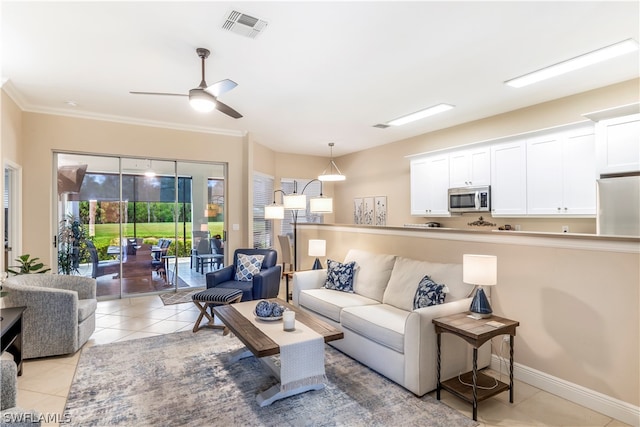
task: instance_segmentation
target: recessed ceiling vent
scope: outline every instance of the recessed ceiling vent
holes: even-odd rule
[[[238,11],[232,10],[226,18],[222,28],[224,29],[243,36],[251,38],[255,38],[265,29],[268,24],[266,21],[244,14]]]

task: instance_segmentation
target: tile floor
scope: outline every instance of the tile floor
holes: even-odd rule
[[[181,331],[191,330],[198,314],[197,308],[190,303],[165,306],[157,295],[99,302],[97,312],[97,326],[95,332],[85,347]],[[514,404],[509,404],[507,392],[480,403],[478,413],[478,420],[482,426],[624,426],[625,424],[516,380]],[[45,414],[62,414],[81,351],[73,355],[24,361],[23,374],[18,381],[18,405],[27,408],[33,408]],[[446,392],[442,392],[442,401],[471,418],[470,406]],[[57,423],[45,423],[42,425],[57,425]],[[430,394],[435,397],[435,392]]]

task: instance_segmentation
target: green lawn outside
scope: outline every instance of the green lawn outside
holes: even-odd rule
[[[143,238],[143,243],[148,244],[156,244],[159,238],[165,238],[175,240],[176,232],[175,223],[138,223],[136,226],[136,232],[135,237],[139,238]],[[104,255],[108,246],[113,245],[119,245],[120,239],[120,224],[95,224],[95,234],[92,239],[99,253]],[[191,223],[178,223],[178,244],[179,252],[178,256],[189,256],[191,247]],[[208,222],[208,228],[212,237],[218,234],[222,235],[224,222]],[[123,237],[128,238],[134,238],[134,228],[133,224],[123,224]],[[172,244],[169,250],[169,254],[175,254],[175,245]],[[186,230],[186,246],[183,242],[183,238],[184,230]]]

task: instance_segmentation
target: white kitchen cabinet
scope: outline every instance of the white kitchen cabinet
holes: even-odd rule
[[[595,215],[596,211],[595,177],[595,147],[593,126],[565,131],[553,132],[527,139],[526,167],[527,179],[527,215]]]
[[[597,148],[596,152],[597,166],[597,173],[602,174],[640,171],[640,114],[633,114],[599,121],[596,125],[596,139]]]
[[[449,185],[449,158],[448,154],[438,154],[418,158],[411,160],[410,169],[411,193],[411,215],[424,217],[429,216],[450,216],[448,211],[447,192]]]
[[[450,187],[454,188],[459,187],[485,185],[490,185],[490,153],[491,151],[489,145],[480,147],[455,151],[450,153],[449,168],[449,175]]]
[[[527,214],[526,181],[526,141],[523,139],[491,145],[491,211],[493,216],[519,216]]]

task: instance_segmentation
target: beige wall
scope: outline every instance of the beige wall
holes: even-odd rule
[[[227,214],[229,248],[246,244],[251,233],[248,233],[248,190],[247,181],[248,171],[246,138],[216,135],[69,117],[32,113],[22,114],[23,181],[23,252],[38,256],[49,265],[54,265],[55,254],[51,243],[55,230],[53,209],[55,198],[52,192],[53,164],[53,151],[119,155],[155,159],[215,161],[228,163],[228,181]],[[240,224],[240,231],[233,231],[230,224]]]
[[[480,142],[567,124],[585,120],[582,114],[640,101],[640,80],[636,79],[607,87],[556,100],[430,133],[337,158],[336,162],[348,178],[347,182],[335,186],[336,223],[353,224],[352,202],[355,197],[382,195],[387,196],[388,216],[387,225],[401,226],[407,223],[423,223],[432,220],[441,222],[445,227],[469,228],[467,223],[476,220],[478,215],[466,214],[456,218],[439,218],[429,219],[410,216],[410,199],[409,160],[405,156]],[[499,226],[520,224],[523,230],[561,232],[561,225],[570,225],[570,232],[595,233],[595,219],[564,220],[521,218],[497,218],[491,221]],[[484,215],[485,219],[491,220],[491,215]]]
[[[436,262],[461,263],[463,253],[493,254],[498,257],[498,285],[491,288],[491,303],[495,314],[519,321],[515,347],[515,362],[634,405],[640,405],[640,326],[639,307],[640,259],[637,239],[614,250],[601,249],[598,239],[576,240],[569,236],[547,237],[518,236],[511,234],[450,232],[434,230],[412,230],[359,226],[303,226],[299,228],[299,245],[305,247],[310,237],[327,239],[327,258],[343,260],[349,249],[353,248]],[[301,268],[310,268],[314,260],[302,253]],[[326,258],[321,262],[326,266]]]

